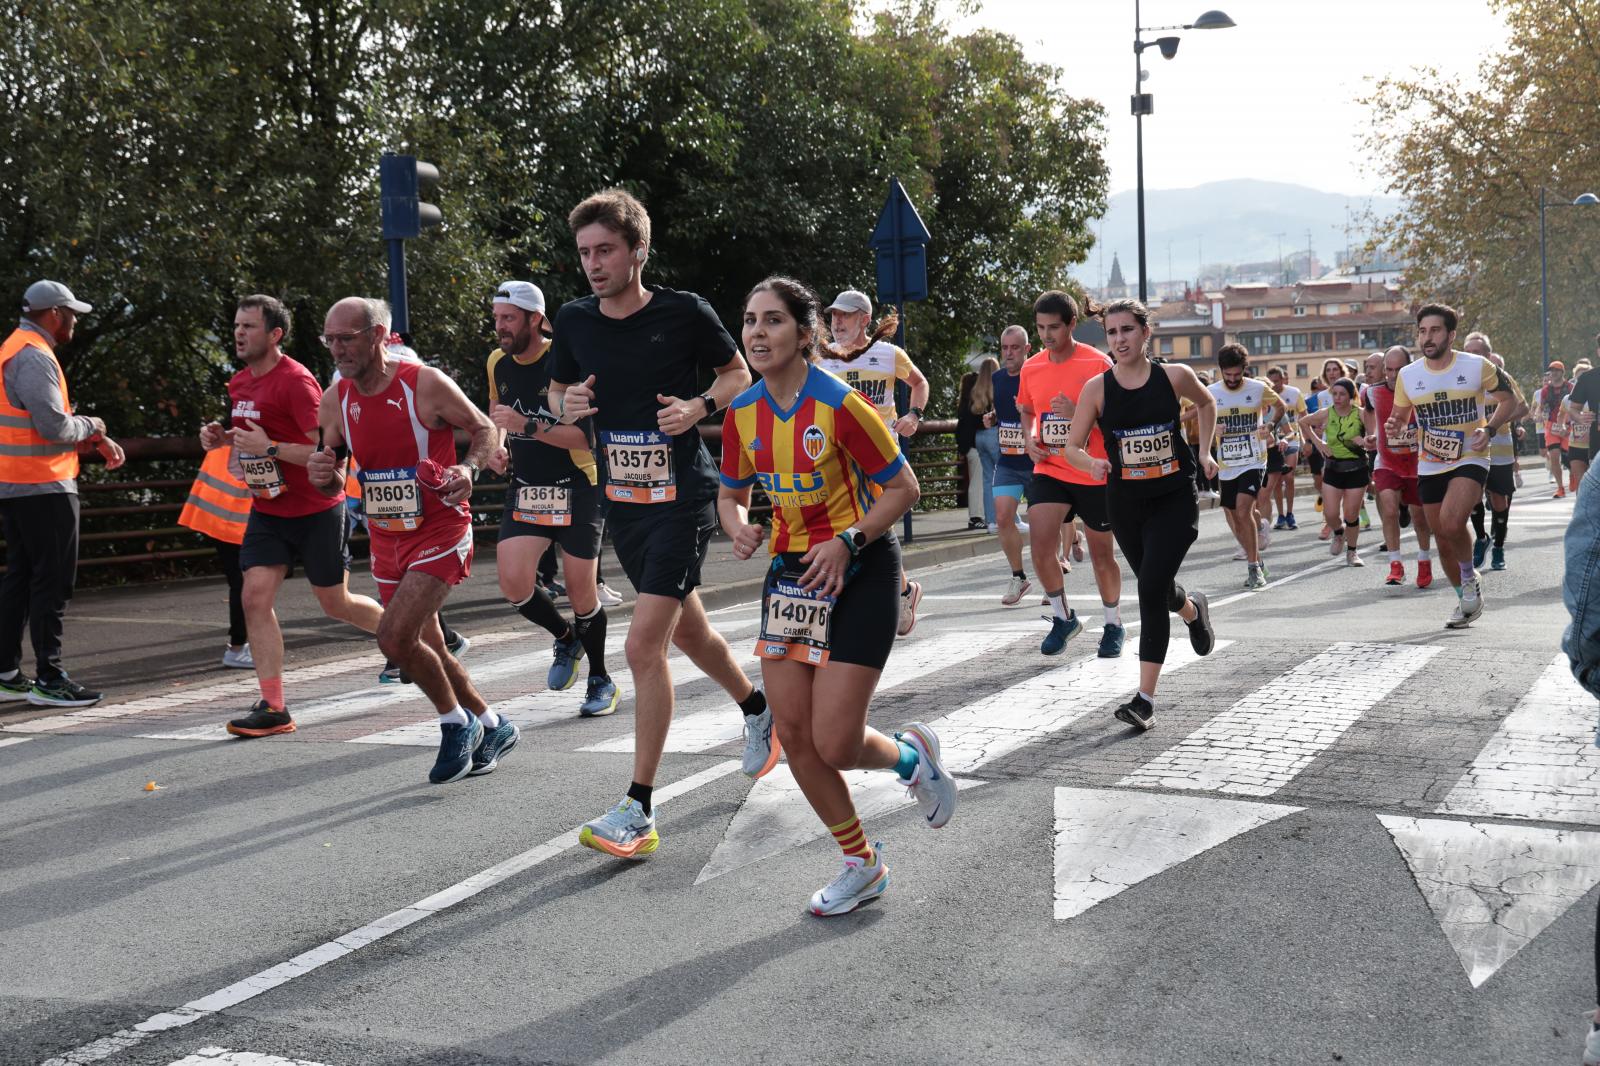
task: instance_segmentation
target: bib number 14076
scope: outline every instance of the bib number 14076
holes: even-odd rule
[[[829,659],[832,614],[835,598],[801,588],[797,574],[770,574],[764,591],[762,623],[756,649],[758,657],[777,660],[790,659],[818,666],[824,665]]]

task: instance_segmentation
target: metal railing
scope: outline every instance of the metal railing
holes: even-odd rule
[[[214,572],[215,544],[203,535],[175,524],[204,453],[197,437],[119,438],[128,460],[118,472],[106,471],[99,455],[84,449],[80,481],[80,585],[144,581]],[[904,449],[923,489],[919,511],[953,506],[963,480],[964,465],[954,447],[954,420],[931,420],[921,425]],[[497,535],[506,482],[488,475],[475,486],[472,508],[478,537],[493,540]],[[699,428],[714,456],[720,454],[721,425],[704,425]],[[751,511],[766,517],[772,508],[757,488]],[[359,555],[367,540],[364,533],[357,532],[351,542]],[[466,435],[457,433],[458,450],[465,448]],[[3,561],[4,542],[0,540],[0,557]]]

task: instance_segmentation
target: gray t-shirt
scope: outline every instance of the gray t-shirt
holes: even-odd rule
[[[27,412],[37,432],[47,440],[65,444],[83,441],[94,434],[94,425],[88,417],[75,415],[66,410],[58,380],[56,364],[49,351],[46,334],[30,321],[23,318],[19,327],[39,334],[42,343],[38,346],[28,345],[6,362],[0,384],[11,404]],[[0,481],[0,499],[55,493],[77,493],[76,479],[23,484]]]

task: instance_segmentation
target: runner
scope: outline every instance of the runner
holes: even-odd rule
[[[1259,589],[1266,585],[1265,568],[1259,557],[1260,537],[1265,520],[1255,512],[1269,451],[1276,451],[1276,435],[1286,416],[1285,405],[1273,389],[1260,380],[1246,379],[1247,351],[1241,344],[1228,344],[1219,349],[1217,357],[1221,379],[1207,390],[1215,401],[1214,413],[1220,462],[1221,504],[1247,566],[1245,589]]]
[[[611,504],[607,520],[617,555],[638,596],[624,648],[636,691],[633,779],[621,803],[580,830],[582,844],[621,858],[641,858],[659,847],[651,794],[675,707],[668,663],[669,641],[729,694],[745,714],[744,771],[753,778],[768,773],[780,755],[765,697],[742,672],[724,639],[712,628],[695,589],[716,522],[717,473],[696,426],[699,420],[720,410],[750,383],[749,373],[735,345],[708,304],[697,295],[642,283],[651,240],[650,219],[641,202],[621,189],[608,189],[581,202],[567,217],[592,295],[563,304],[555,319],[549,397],[560,420],[568,425],[591,416],[605,458],[602,481]],[[699,393],[698,374],[703,370],[716,372],[711,389]]]
[[[298,560],[325,615],[375,634],[383,611],[370,597],[351,594],[348,588],[348,534],[342,490],[328,495],[308,480],[307,466],[314,453],[322,391],[310,371],[280,350],[290,331],[291,317],[282,303],[269,295],[251,295],[239,301],[234,321],[235,353],[245,364],[227,384],[231,400],[230,429],[213,422],[201,428],[201,443],[208,451],[231,445],[230,468],[250,487],[253,498],[239,557],[244,577],[242,596],[248,639],[261,696],[244,716],[229,721],[226,731],[238,737],[255,738],[295,731],[283,686],[284,644],[273,604],[283,583]],[[329,346],[349,344],[349,336],[322,337]],[[371,330],[354,335],[360,340],[371,340]]]
[[[1324,361],[1320,377],[1313,383],[1313,390],[1307,400],[1307,412],[1313,413],[1332,404],[1329,391],[1333,382],[1345,375],[1344,365],[1340,360],[1331,358]],[[1308,465],[1314,481],[1315,508],[1319,513],[1324,511],[1323,488],[1324,457],[1317,449],[1311,448],[1308,455]],[[1318,540],[1329,540],[1332,534],[1332,526],[1325,514],[1324,521]]]
[[[1492,539],[1483,528],[1485,499],[1481,497],[1471,516],[1476,536],[1473,547],[1473,565],[1480,568],[1488,557],[1491,570],[1505,570],[1505,543],[1508,532],[1510,504],[1516,490],[1514,428],[1529,408],[1517,383],[1506,370],[1503,358],[1492,350],[1492,344],[1485,333],[1472,332],[1463,344],[1463,350],[1490,360],[1516,398],[1515,412],[1490,441],[1490,466],[1486,490]],[[1488,416],[1492,418],[1495,409],[1492,405],[1485,409]]]
[[[579,707],[580,716],[607,716],[615,711],[619,692],[607,672],[605,661],[607,617],[597,598],[596,571],[601,535],[596,472],[589,419],[578,425],[558,425],[549,408],[550,342],[545,334],[544,293],[530,282],[509,281],[501,285],[492,300],[495,331],[500,344],[488,359],[489,414],[497,429],[496,445],[487,462],[490,468],[509,477],[496,550],[496,565],[500,591],[522,616],[554,636],[553,662],[546,679],[549,690],[566,690],[577,680],[577,661],[587,655],[589,666],[586,695]],[[540,561],[550,544],[559,544],[573,618],[569,623],[536,579]]]
[[[1118,300],[1103,311],[1107,342],[1116,365],[1084,384],[1065,452],[1072,465],[1106,480],[1108,509],[1116,540],[1137,579],[1141,626],[1139,642],[1139,691],[1113,713],[1117,719],[1144,731],[1154,726],[1155,696],[1170,637],[1169,611],[1175,611],[1187,625],[1192,646],[1198,655],[1208,655],[1216,643],[1204,593],[1187,593],[1175,580],[1189,547],[1198,536],[1198,503],[1194,486],[1194,458],[1179,434],[1180,395],[1199,407],[1199,463],[1214,477],[1217,467],[1209,452],[1216,425],[1214,397],[1185,365],[1154,365],[1148,357],[1150,311],[1137,300]],[[1086,447],[1097,433],[1113,445],[1097,457]]]
[[[1591,444],[1591,429],[1595,412],[1600,409],[1600,383],[1591,382],[1587,388],[1582,384],[1596,376],[1588,373],[1590,368],[1587,362],[1579,362],[1574,368],[1572,387],[1562,407],[1561,417],[1567,437],[1568,481],[1575,496],[1590,464]],[[1587,407],[1587,418],[1577,417],[1585,412]]]
[[[1549,476],[1556,486],[1554,494],[1556,498],[1564,497],[1563,470],[1568,461],[1566,429],[1561,417],[1562,406],[1571,389],[1565,378],[1565,365],[1560,361],[1551,361],[1547,367],[1543,385],[1535,391],[1532,403],[1536,422],[1536,432],[1542,431],[1541,438]]]
[[[1417,311],[1418,342],[1425,359],[1403,367],[1395,381],[1393,409],[1384,431],[1398,438],[1414,415],[1420,428],[1419,491],[1428,524],[1438,542],[1441,562],[1461,601],[1446,624],[1448,628],[1465,628],[1483,612],[1483,601],[1472,559],[1466,520],[1488,477],[1488,441],[1515,411],[1515,398],[1492,363],[1472,354],[1451,349],[1459,317],[1452,308],[1431,302]],[[1487,424],[1484,412],[1485,394],[1500,406]]]
[[[1323,514],[1330,523],[1342,521],[1342,527],[1330,535],[1330,555],[1338,556],[1341,546],[1345,550],[1347,566],[1365,566],[1357,551],[1362,503],[1370,479],[1363,450],[1367,428],[1357,401],[1358,387],[1350,378],[1340,378],[1331,386],[1332,403],[1307,416],[1299,425],[1323,459]]]
[[[1363,399],[1377,447],[1377,459],[1373,473],[1373,483],[1377,490],[1380,521],[1390,565],[1385,586],[1401,586],[1406,580],[1401,543],[1402,529],[1401,510],[1406,507],[1418,545],[1416,559],[1418,588],[1426,589],[1432,584],[1431,535],[1426,512],[1422,505],[1417,482],[1417,446],[1415,422],[1409,422],[1399,435],[1391,435],[1385,427],[1393,410],[1394,383],[1401,369],[1411,362],[1411,353],[1407,347],[1396,345],[1385,352],[1384,379],[1366,389]]]
[[[926,724],[910,722],[892,740],[867,725],[869,703],[896,638],[899,552],[892,525],[918,500],[919,486],[894,437],[862,395],[817,366],[821,328],[817,297],[798,281],[774,276],[757,285],[746,300],[742,345],[763,379],[734,400],[725,416],[719,513],[739,558],[752,557],[766,533],[747,519],[752,485],[759,481],[774,504],[771,558],[763,595],[763,624],[756,648],[783,748],[797,784],[844,853],[844,871],[810,898],[809,909],[817,916],[841,915],[883,894],[890,881],[881,843],[868,843],[843,772],[858,769],[892,769],[917,798],[926,825],[937,829],[947,823],[957,807],[957,786],[939,761],[939,739]]]
[[[1267,380],[1285,406],[1285,418],[1279,427],[1277,439],[1269,444],[1267,451],[1266,483],[1269,501],[1276,512],[1273,530],[1297,530],[1294,509],[1295,480],[1301,452],[1301,441],[1296,428],[1298,419],[1308,413],[1301,390],[1287,383],[1287,370],[1280,366],[1272,366],[1267,372]]]
[[[1032,587],[1025,574],[1022,552],[1023,533],[1028,527],[1018,521],[1018,508],[1032,481],[1032,462],[1027,458],[1021,416],[1016,403],[1021,369],[1028,356],[1028,333],[1021,325],[1009,325],[1001,333],[999,345],[1002,368],[993,375],[994,410],[985,415],[985,425],[997,426],[999,433],[999,458],[995,468],[993,494],[999,539],[1012,576],[1000,603],[1005,606],[1017,606]]]
[[[1072,333],[1080,312],[1071,295],[1053,289],[1042,294],[1034,303],[1036,326],[1043,349],[1025,362],[1019,380],[1018,408],[1022,418],[1026,453],[1035,463],[1030,499],[1030,545],[1035,569],[1053,613],[1051,629],[1040,645],[1044,655],[1061,654],[1068,640],[1084,627],[1066,602],[1062,566],[1058,558],[1062,526],[1071,516],[1081,519],[1086,527],[1091,561],[1104,612],[1104,627],[1098,651],[1099,658],[1120,657],[1126,633],[1120,615],[1121,569],[1113,555],[1111,527],[1106,510],[1105,478],[1070,465],[1064,456],[1074,408],[1084,384],[1112,366],[1107,354],[1074,340]],[[1091,457],[1105,459],[1105,450],[1099,429],[1090,425],[1086,443]]]
[[[930,392],[929,382],[904,350],[886,340],[878,340],[862,350],[871,322],[872,304],[865,294],[856,290],[845,290],[826,308],[833,345],[842,350],[860,351],[858,355],[847,359],[831,346],[824,346],[818,366],[845,381],[868,399],[888,427],[901,439],[913,436],[921,422]],[[900,611],[897,635],[906,636],[913,630],[922,592],[920,583],[910,580],[902,569]],[[911,391],[907,414],[896,417],[895,382],[904,380]],[[881,325],[873,330],[875,335],[883,333]]]

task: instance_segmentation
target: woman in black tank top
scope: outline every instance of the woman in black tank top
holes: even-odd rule
[[[1074,465],[1107,480],[1107,499],[1113,535],[1137,577],[1141,624],[1139,691],[1114,713],[1118,719],[1143,730],[1153,726],[1154,697],[1170,636],[1169,611],[1177,612],[1188,626],[1191,643],[1197,655],[1208,655],[1215,643],[1205,594],[1187,593],[1174,580],[1190,545],[1198,537],[1198,511],[1194,475],[1196,458],[1182,435],[1179,396],[1190,399],[1199,410],[1199,462],[1207,478],[1216,476],[1216,465],[1210,454],[1216,415],[1214,398],[1187,366],[1154,365],[1148,357],[1150,312],[1138,301],[1120,299],[1101,312],[1115,367],[1083,386],[1064,456]],[[1107,459],[1092,459],[1084,449],[1092,423],[1098,423],[1106,444]]]

